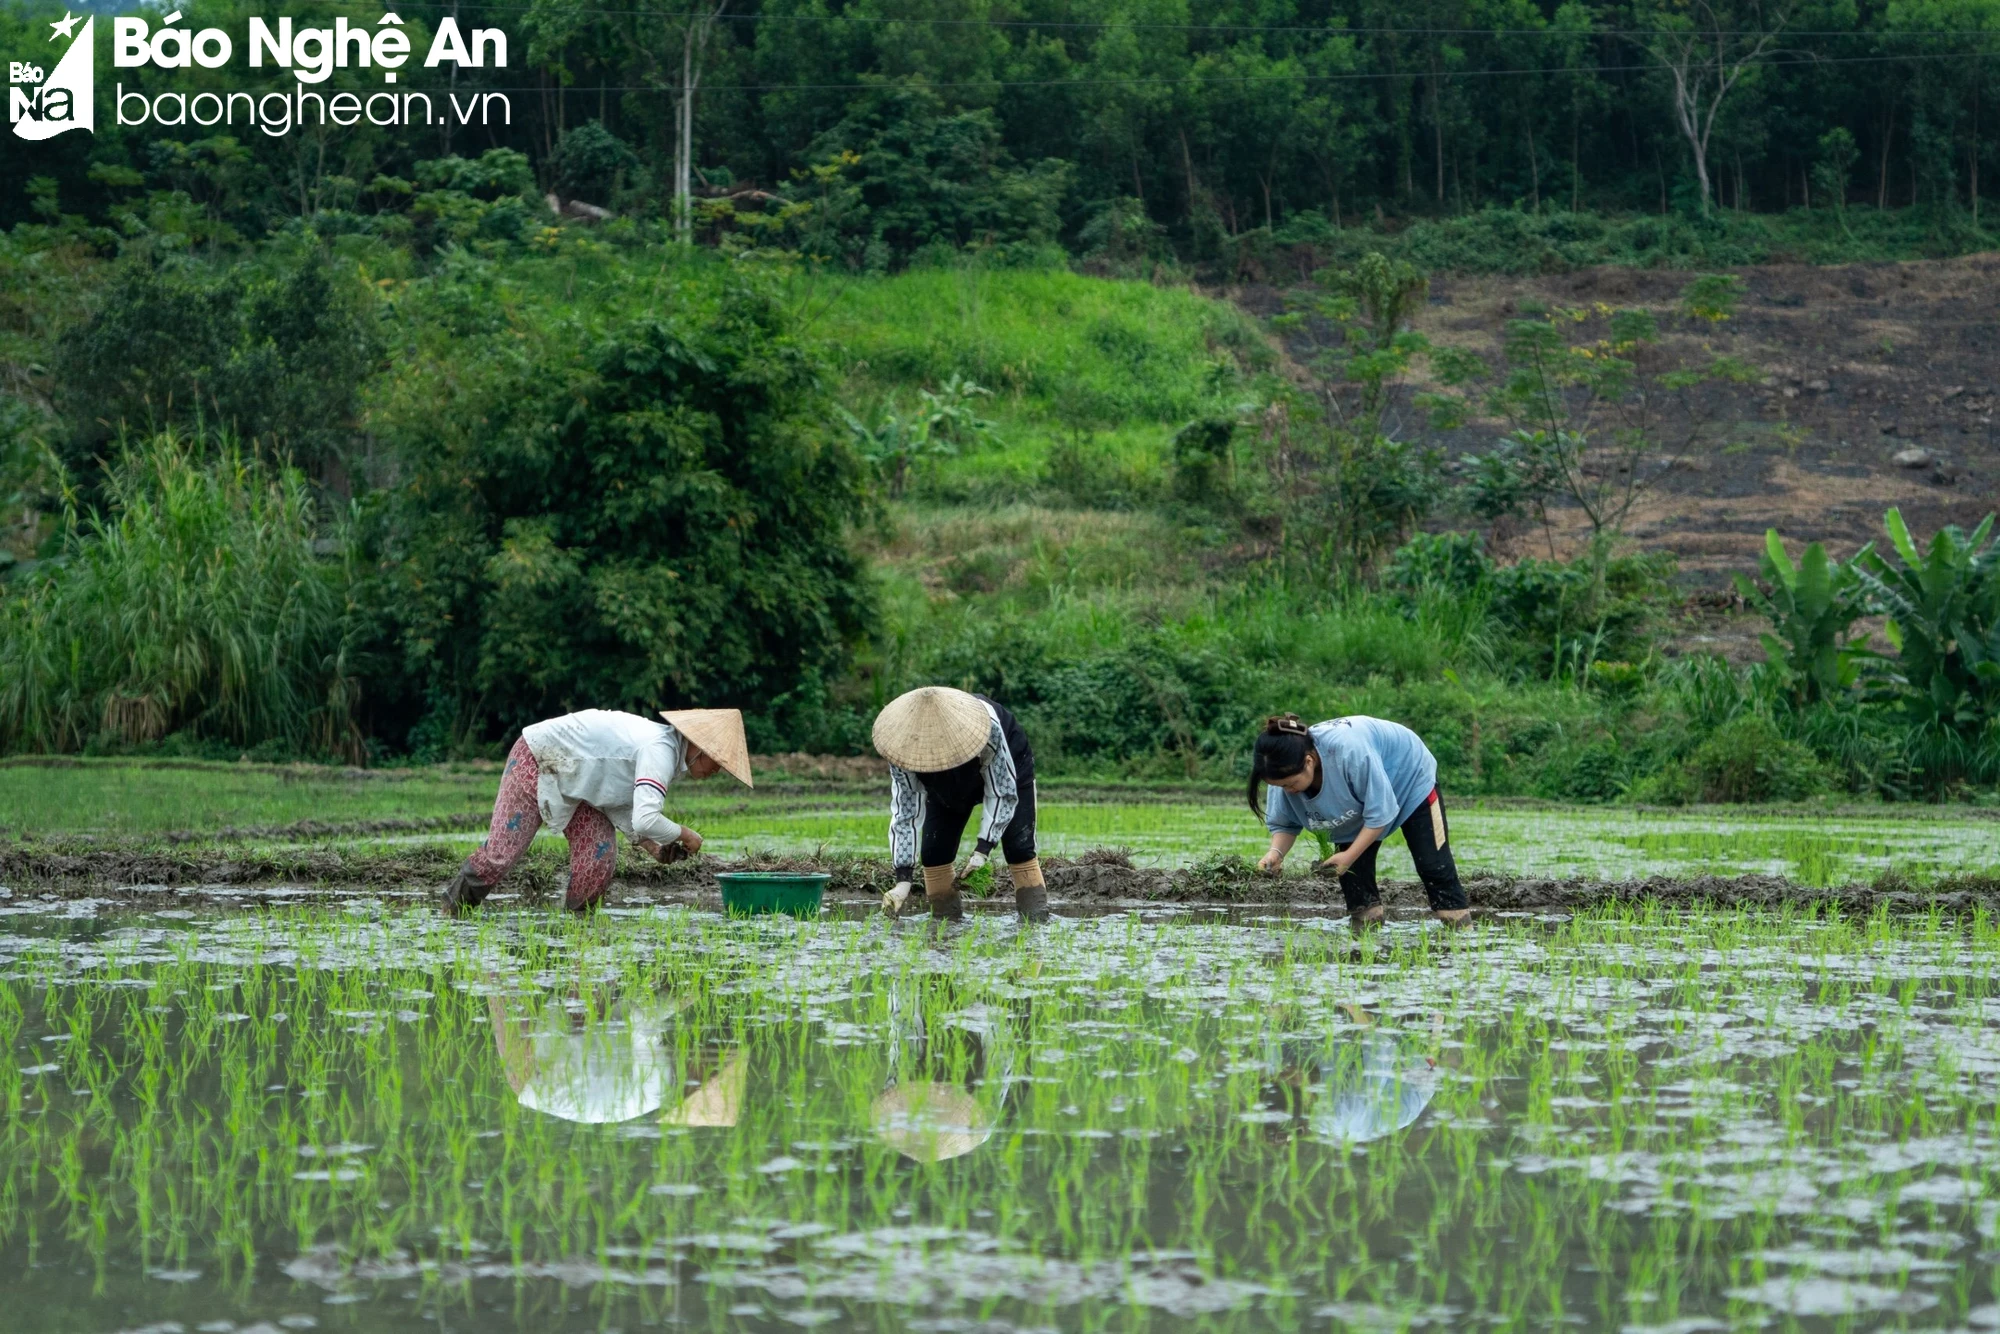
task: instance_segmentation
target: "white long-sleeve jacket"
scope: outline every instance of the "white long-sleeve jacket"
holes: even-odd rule
[[[986,703],[990,724],[988,742],[975,758],[981,770],[983,792],[981,827],[974,846],[978,852],[989,853],[1005,834],[1019,805],[1019,785],[1015,762],[997,713]],[[892,764],[890,768],[891,787],[890,840],[893,874],[900,880],[908,880],[914,874],[928,802],[924,777]]]
[[[543,823],[555,831],[564,831],[578,804],[587,803],[601,810],[627,837],[652,839],[664,845],[680,839],[683,827],[665,816],[661,806],[667,790],[686,768],[686,739],[669,724],[618,711],[585,710],[528,726],[522,734],[539,767],[538,804]]]

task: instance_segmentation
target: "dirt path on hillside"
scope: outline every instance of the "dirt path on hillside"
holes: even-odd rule
[[[1770,265],[1736,270],[1745,286],[1737,314],[1710,339],[1715,351],[1739,358],[1764,372],[1765,383],[1704,387],[1698,409],[1715,423],[1712,440],[1677,466],[1635,514],[1627,531],[1643,546],[1675,552],[1691,585],[1725,590],[1731,571],[1754,571],[1766,528],[1776,527],[1789,538],[1824,541],[1840,556],[1882,536],[1882,511],[1899,505],[1913,532],[1924,535],[1949,522],[1970,527],[2000,503],[2000,257],[1984,254],[1954,260],[1833,266]],[[1493,363],[1503,327],[1528,302],[1569,306],[1602,303],[1672,312],[1690,273],[1600,268],[1541,278],[1439,277],[1417,326],[1435,340],[1481,351]],[[1453,455],[1487,446],[1499,423],[1482,421],[1451,432],[1431,432],[1409,413],[1406,433],[1433,439]],[[1243,306],[1263,316],[1282,309],[1283,293],[1263,287],[1232,293]],[[1573,547],[1585,531],[1580,512],[1558,512],[1557,547]],[[1537,530],[1511,535],[1521,552],[1542,553],[1543,535]]]

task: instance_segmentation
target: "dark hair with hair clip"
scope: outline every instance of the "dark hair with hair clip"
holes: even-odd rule
[[[1270,715],[1253,747],[1253,761],[1245,796],[1253,812],[1263,819],[1264,811],[1260,799],[1262,788],[1269,783],[1294,776],[1303,771],[1315,749],[1309,730],[1296,714]]]

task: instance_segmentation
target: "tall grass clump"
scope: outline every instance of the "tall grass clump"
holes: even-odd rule
[[[99,507],[84,513],[72,491],[66,501],[61,552],[25,577],[0,604],[0,749],[55,752],[143,745],[171,738],[358,756],[354,692],[342,654],[348,571],[315,551],[327,525],[303,475],[288,467],[272,468],[226,447],[212,456],[196,441],[168,433],[130,445],[106,468]]]

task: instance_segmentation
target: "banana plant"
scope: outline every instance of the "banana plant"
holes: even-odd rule
[[[1846,562],[1830,560],[1822,543],[1809,543],[1796,567],[1788,557],[1777,529],[1767,529],[1765,549],[1759,564],[1764,588],[1740,573],[1734,579],[1743,598],[1772,624],[1772,631],[1760,635],[1768,661],[1783,674],[1794,704],[1804,706],[1851,689],[1858,677],[1864,636],[1850,630],[1866,609],[1859,564],[1872,553],[1872,543]]]
[[[844,407],[836,405],[836,409],[862,455],[874,465],[884,480],[891,499],[903,496],[912,465],[937,452],[944,443],[934,439],[931,420],[921,412],[907,416],[899,412],[892,400],[883,406],[874,425],[868,424]]]
[[[885,480],[890,498],[903,496],[912,468],[926,461],[952,456],[994,438],[995,423],[977,416],[970,405],[978,397],[991,396],[991,391],[955,373],[936,393],[920,389],[918,410],[906,415],[899,411],[893,398],[883,404],[876,423],[871,426],[843,407],[835,407],[860,452],[874,464]]]
[[[1922,553],[1913,542],[1899,510],[1892,508],[1885,514],[1885,526],[1901,565],[1892,565],[1884,555],[1871,551],[1858,571],[1864,589],[1889,620],[1887,635],[1896,654],[1890,669],[1891,682],[1915,723],[1975,738],[2000,716],[2000,545],[1994,541],[1994,515],[1989,515],[1969,536],[1954,525],[1939,530]]]

